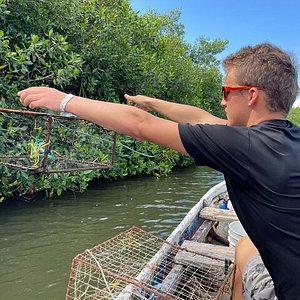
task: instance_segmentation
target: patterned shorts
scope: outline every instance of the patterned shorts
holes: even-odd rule
[[[267,270],[262,261],[259,255],[252,258],[248,263],[245,271],[243,275],[243,299],[248,300],[252,299],[257,300],[273,300],[277,299],[274,289],[274,284]]]

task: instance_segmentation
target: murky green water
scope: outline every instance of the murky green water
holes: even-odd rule
[[[68,193],[56,199],[37,201],[31,203],[0,206],[0,299],[17,300],[64,299],[67,285],[72,258],[77,254],[100,243],[133,226],[138,226],[161,237],[166,238],[189,210],[211,186],[222,180],[221,175],[211,169],[194,167],[185,169],[176,170],[173,174],[159,179],[149,176],[144,176],[111,182],[100,182],[81,194]]]

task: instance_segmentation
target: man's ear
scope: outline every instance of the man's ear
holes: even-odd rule
[[[255,106],[257,103],[259,94],[259,90],[258,89],[254,87],[249,90],[248,102],[248,106],[251,107]]]

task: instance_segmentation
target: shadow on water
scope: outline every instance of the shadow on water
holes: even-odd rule
[[[0,281],[1,299],[19,300],[64,299],[72,258],[77,254],[100,243],[133,226],[140,227],[163,238],[167,237],[189,210],[209,188],[222,180],[222,176],[217,172],[208,168],[191,167],[177,170],[168,176],[157,179],[151,176],[138,176],[123,180],[95,184],[83,193],[66,193],[61,197],[54,199],[48,199],[31,203],[21,203],[0,206]]]

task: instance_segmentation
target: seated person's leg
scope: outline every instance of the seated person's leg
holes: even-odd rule
[[[250,259],[258,255],[259,255],[258,251],[254,245],[249,238],[250,237],[242,237],[237,243],[235,249],[235,263],[236,265],[234,281],[233,286],[233,300],[239,300],[243,299],[242,294],[243,290],[242,283],[242,277],[244,273],[246,267]]]
[[[235,257],[236,269],[234,281],[233,298],[235,300],[246,299],[244,300],[253,299],[267,299],[271,300],[276,299],[273,281],[263,263],[257,249],[248,237],[243,237],[245,238],[240,239],[236,246]]]

